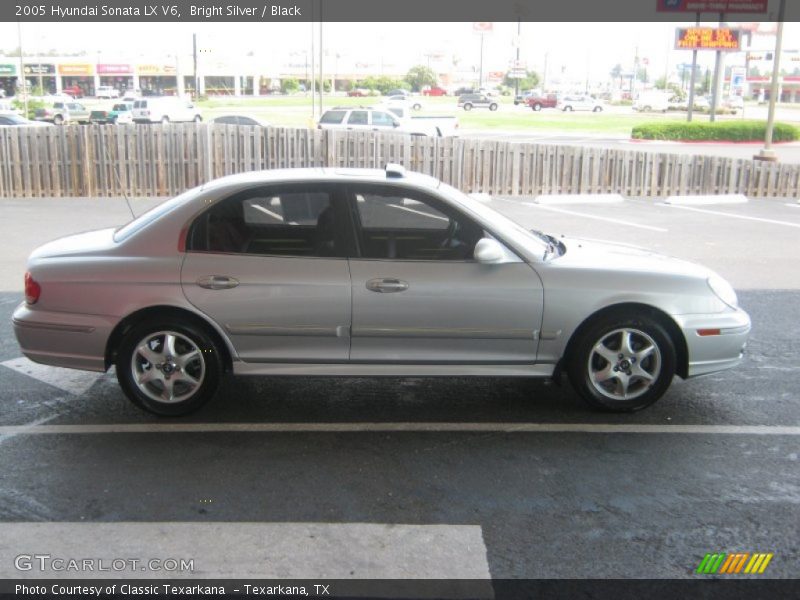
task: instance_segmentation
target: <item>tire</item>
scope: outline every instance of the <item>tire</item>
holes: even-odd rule
[[[496,111],[498,107],[499,106],[495,103],[493,103],[489,105],[489,110],[492,111]]]
[[[472,104],[464,104],[463,109],[464,111],[468,111],[472,110],[473,107]]]
[[[59,115],[55,115],[53,121],[54,125],[62,125],[64,124],[64,120],[63,116]]]
[[[574,109],[570,106],[565,106],[563,110],[565,112],[572,112],[573,110]]]
[[[415,103],[412,107],[414,111],[418,111],[422,109],[421,104],[417,103]]]
[[[570,343],[570,353],[567,359],[567,372],[573,387],[590,406],[599,410],[614,412],[630,412],[643,409],[657,401],[666,391],[670,385],[676,370],[676,354],[674,343],[665,329],[657,320],[647,315],[632,315],[617,313],[599,317],[582,330],[577,338]],[[622,342],[625,336],[628,340],[627,351]]]
[[[201,115],[196,115],[193,120],[196,123],[200,123],[202,122],[202,118]]]
[[[649,112],[653,109],[649,106],[645,106],[642,108],[642,112]]]
[[[213,339],[204,328],[184,319],[152,319],[132,328],[124,337],[119,347],[116,362],[117,379],[126,396],[137,406],[157,415],[166,416],[181,416],[196,410],[206,403],[215,395],[222,377],[223,365],[220,351]],[[167,345],[168,336],[172,336],[174,355],[170,355]],[[149,346],[150,363],[140,348]],[[153,374],[143,382],[141,378],[148,374]],[[170,387],[173,395],[168,399]]]
[[[595,106],[597,107],[594,107],[592,112],[598,113],[603,111],[602,107],[599,106]]]
[[[167,124],[171,121],[170,120],[168,116],[163,116],[160,121],[163,124]]]
[[[542,110],[542,105],[539,103],[535,103],[531,107],[533,111],[538,112]]]

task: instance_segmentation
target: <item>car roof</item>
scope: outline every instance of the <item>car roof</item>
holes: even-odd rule
[[[203,191],[224,187],[235,187],[268,183],[300,183],[314,181],[334,182],[339,181],[343,182],[396,183],[408,184],[416,187],[433,188],[439,187],[440,181],[433,177],[419,173],[407,171],[398,176],[396,172],[383,169],[377,169],[317,167],[313,168],[298,168],[255,171],[231,175],[208,182],[201,187]]]

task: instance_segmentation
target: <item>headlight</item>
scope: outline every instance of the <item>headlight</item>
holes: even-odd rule
[[[718,276],[710,276],[707,281],[710,288],[714,294],[726,304],[733,308],[737,308],[738,302],[736,293],[732,286],[724,279]]]

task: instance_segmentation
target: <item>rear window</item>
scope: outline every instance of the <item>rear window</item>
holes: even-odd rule
[[[320,120],[320,123],[327,124],[341,124],[347,111],[329,110],[324,113]]]
[[[126,111],[130,110],[128,105],[126,104],[116,104],[113,106],[113,110],[118,111]]]
[[[147,101],[145,100],[138,100],[134,102],[134,108],[139,109],[146,109],[147,107]]]

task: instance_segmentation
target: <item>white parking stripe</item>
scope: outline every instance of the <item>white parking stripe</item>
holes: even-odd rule
[[[87,391],[97,380],[102,378],[105,374],[94,372],[89,372],[38,364],[24,357],[20,357],[0,363],[0,365],[7,367],[21,374],[25,375],[74,395],[80,395]]]
[[[0,522],[0,578],[150,578],[347,579],[477,579],[487,581],[481,597],[493,597],[482,529],[477,525],[422,525],[353,523],[165,522],[81,522]],[[22,554],[47,554],[53,559],[93,557],[104,561],[108,571],[40,570],[37,560],[31,570],[20,571],[15,568],[15,557]],[[194,560],[194,571],[147,570],[147,560],[168,558]],[[139,559],[135,569],[109,570],[113,559]],[[196,498],[197,504],[223,502],[225,498]]]
[[[230,432],[279,433],[347,433],[370,432],[478,432],[501,433],[579,433],[612,434],[719,434],[760,435],[800,435],[800,426],[770,425],[660,425],[638,424],[572,423],[441,422],[378,422],[312,423],[172,423],[96,424],[12,425],[0,426],[0,435],[14,434],[19,435],[141,433],[197,433]]]
[[[691,211],[708,214],[753,221],[791,227],[800,228],[800,223],[790,222],[751,216],[712,210],[698,208],[680,205],[675,205],[660,203],[659,204],[663,206],[668,206],[672,208]]]
[[[571,215],[623,225],[633,227],[664,233],[669,231],[664,228],[656,227],[608,217],[599,216],[581,212],[568,210],[549,206],[536,204],[528,202],[519,202],[519,204],[535,207],[539,209]]]

